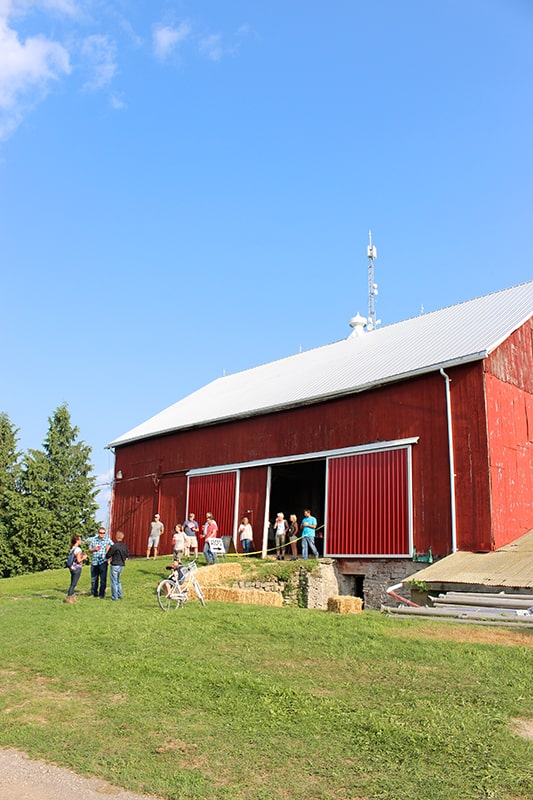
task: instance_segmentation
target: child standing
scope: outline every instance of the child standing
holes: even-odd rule
[[[189,555],[188,548],[188,538],[184,531],[183,525],[177,524],[175,527],[175,532],[172,540],[174,557],[177,559]]]

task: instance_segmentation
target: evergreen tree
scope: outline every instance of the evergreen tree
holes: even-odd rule
[[[20,460],[21,455],[17,449],[18,440],[17,436],[18,430],[14,427],[6,413],[2,412],[0,416],[0,577],[8,577],[20,571],[20,563],[13,549],[13,541],[17,531],[16,521],[20,514],[22,501],[20,490],[21,464]]]
[[[23,475],[24,504],[20,535],[17,539],[16,551],[28,571],[35,571],[62,566],[67,552],[72,534],[77,534],[84,538],[94,534],[96,523],[95,480],[90,459],[91,448],[78,439],[79,429],[72,426],[67,404],[62,404],[49,419],[49,428],[41,450],[29,450],[25,460]]]

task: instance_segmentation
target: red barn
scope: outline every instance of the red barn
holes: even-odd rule
[[[171,552],[170,530],[192,510],[200,521],[212,510],[223,535],[231,536],[238,550],[237,529],[241,516],[248,516],[253,524],[255,547],[266,553],[269,546],[268,525],[278,511],[302,517],[304,508],[310,508],[321,526],[317,540],[324,555],[337,559],[340,572],[353,575],[359,590],[365,580],[374,580],[384,586],[412,572],[412,558],[430,551],[435,559],[459,550],[491,551],[533,529],[533,281],[366,333],[356,317],[347,339],[215,380],[110,443],[116,455],[111,531],[123,530],[133,554],[145,553],[149,522],[157,511],[167,526],[161,552]]]

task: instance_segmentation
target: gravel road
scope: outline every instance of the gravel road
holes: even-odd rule
[[[116,800],[162,800],[153,796],[135,794],[113,786],[99,779],[89,779],[80,776],[70,770],[51,765],[46,762],[29,759],[25,754],[17,750],[0,748],[0,800],[70,800],[74,797],[84,800],[103,800],[107,797]]]

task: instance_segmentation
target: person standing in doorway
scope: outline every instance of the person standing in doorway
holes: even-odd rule
[[[218,526],[211,513],[207,513],[205,522],[203,528],[204,542],[204,548],[203,552],[206,559],[206,564],[216,564],[217,562],[216,556],[211,549],[210,544],[210,540],[217,537],[218,531]]]
[[[276,517],[274,524],[276,555],[277,560],[284,560],[285,553],[286,535],[288,528],[288,524],[284,517],[283,513],[279,512]]]
[[[107,571],[108,567],[107,554],[113,542],[106,532],[105,528],[101,525],[96,536],[92,537],[89,541],[88,551],[92,554],[91,563],[91,595],[103,599],[105,596],[107,581]]]
[[[129,557],[129,551],[127,547],[124,543],[124,534],[121,530],[116,533],[116,541],[109,549],[107,555],[107,559],[110,564],[111,594],[111,600],[121,600],[123,596],[122,591],[121,576],[126,561]]]
[[[296,514],[291,514],[289,520],[289,526],[288,533],[291,550],[291,560],[293,561],[297,560],[298,553],[297,550],[298,528],[298,523]]]
[[[191,553],[196,559],[198,555],[198,540],[199,526],[194,513],[191,512],[183,524],[183,528],[188,540],[188,549],[190,555]]]
[[[248,554],[252,552],[253,548],[253,530],[248,517],[243,517],[240,525],[238,530],[243,551],[244,554]]]
[[[146,558],[149,559],[152,546],[154,554],[153,558],[156,559],[158,554],[158,550],[160,537],[164,532],[164,526],[160,519],[160,514],[155,514],[150,526],[150,531],[147,548]]]
[[[316,559],[320,556],[315,545],[315,533],[317,525],[317,521],[315,517],[311,515],[310,509],[305,509],[303,518],[300,525],[302,536],[302,558],[307,561],[308,557],[308,550],[310,547]]]

